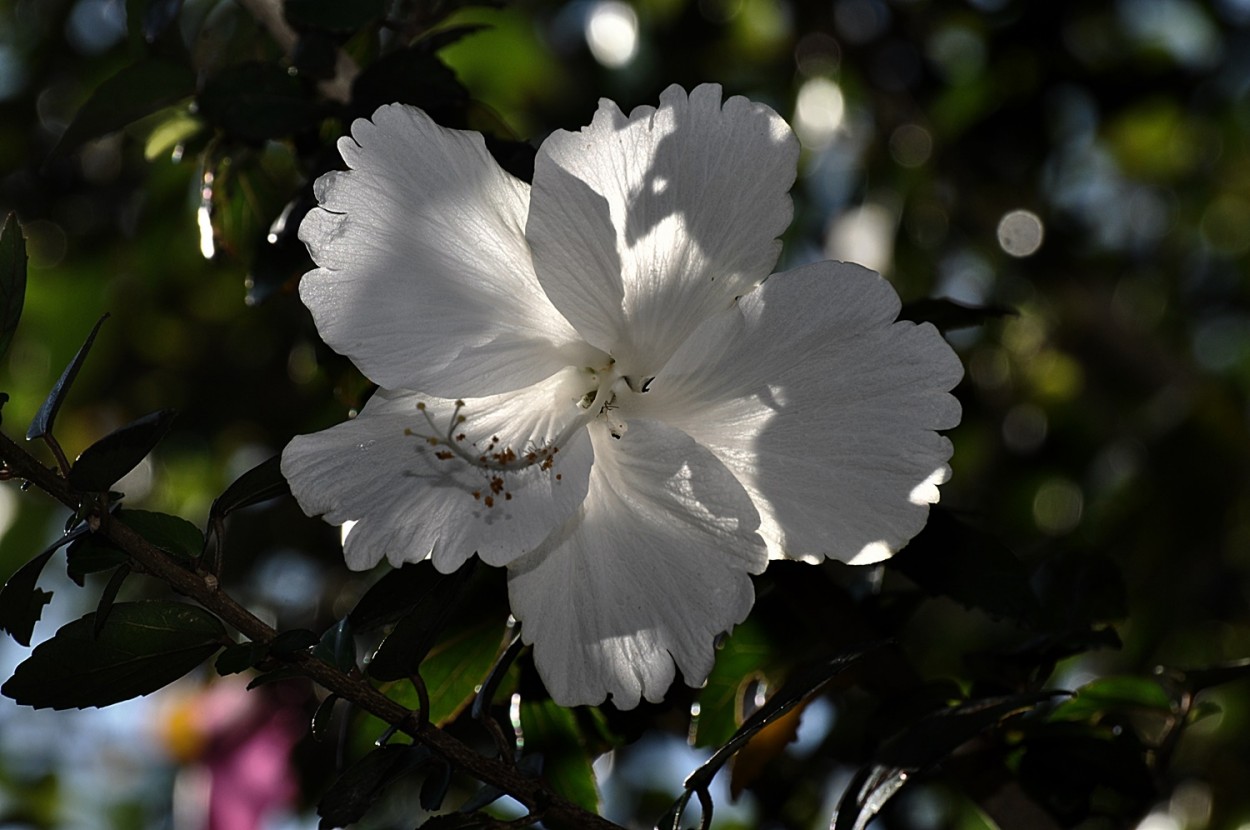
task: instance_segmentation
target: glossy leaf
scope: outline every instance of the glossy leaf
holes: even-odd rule
[[[280,469],[281,455],[275,455],[242,474],[215,499],[210,509],[210,524],[213,520],[224,518],[234,511],[289,494],[290,488]]]
[[[335,705],[339,699],[338,695],[332,693],[322,700],[313,714],[310,727],[310,733],[315,741],[323,741],[327,736]]]
[[[123,509],[115,514],[116,518],[144,537],[153,546],[177,559],[189,562],[197,557],[203,548],[203,535],[197,526],[182,518],[167,514],[148,511]]]
[[[105,492],[140,463],[163,438],[171,426],[175,413],[172,409],[164,409],[141,417],[105,436],[85,449],[73,464],[68,476],[69,483],[78,490],[85,492]]]
[[[333,666],[343,673],[348,673],[356,668],[356,653],[354,632],[348,618],[343,618],[324,633],[313,652],[314,656]]]
[[[15,214],[9,214],[0,233],[0,357],[6,352],[19,323],[24,303],[27,273],[27,263],[26,242]]]
[[[391,680],[405,678],[415,673],[439,635],[449,616],[456,607],[464,589],[476,570],[477,559],[473,558],[451,575],[436,574],[437,580],[414,609],[397,623],[390,635],[381,643],[368,666],[368,673],[379,680]]]
[[[51,600],[52,592],[37,589],[37,582],[47,562],[59,548],[80,538],[86,533],[86,525],[81,525],[22,566],[7,581],[0,591],[0,630],[6,631],[21,645],[29,647],[34,625],[41,619],[43,607]]]
[[[39,645],[0,690],[20,704],[53,709],[98,707],[149,694],[183,676],[220,648],[227,635],[220,621],[209,612],[188,604],[163,601],[117,603],[97,636],[95,630],[95,614],[90,614],[61,628],[53,637]]]
[[[543,775],[554,792],[589,811],[597,813],[600,807],[600,798],[592,766],[592,761],[581,735],[573,710],[559,706],[549,699],[538,701],[523,700],[520,707],[520,720],[527,753],[536,751],[543,756]]]
[[[80,348],[57,381],[38,411],[29,428],[26,436],[28,440],[35,440],[52,434],[55,418],[63,401],[74,381],[103,323],[110,316],[106,313],[96,323]]]
[[[425,560],[417,563],[407,563],[386,573],[371,586],[355,605],[348,617],[356,631],[364,633],[375,630],[400,619],[417,607],[441,582],[444,576],[436,571],[431,562]]]
[[[194,71],[185,63],[158,56],[151,56],[124,68],[101,84],[77,112],[54,149],[54,154],[68,153],[87,141],[120,129],[167,106],[190,97],[195,91],[196,79]]]
[[[240,673],[255,666],[267,656],[269,652],[268,645],[261,643],[248,641],[227,646],[218,656],[215,662],[215,669],[219,675],[223,676]]]
[[[424,747],[399,744],[389,744],[372,751],[346,769],[325,793],[317,807],[321,829],[344,827],[359,820],[382,795],[387,787],[400,778],[414,771],[432,757]]]

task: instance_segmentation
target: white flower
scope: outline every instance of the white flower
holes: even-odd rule
[[[538,151],[532,187],[501,171],[478,134],[441,128],[416,108],[392,104],[357,122],[338,146],[350,171],[324,175],[315,185],[319,203],[299,230],[319,268],[304,276],[300,292],[324,339],[381,387],[355,420],[290,442],[281,465],[303,510],[335,524],[357,521],[344,544],[348,564],[358,569],[425,559],[449,573],[476,552],[487,564],[508,567],[511,606],[551,695],[564,705],[661,700],[679,668],[688,684],[702,683],[714,663],[714,638],[745,618],[754,600],[750,575],[762,572],[770,557],[867,563],[887,557],[920,530],[947,474],[951,444],[935,431],[956,426],[961,410],[949,393],[963,371],[951,349],[932,326],[898,322],[899,297],[880,276],[854,265],[826,261],[769,277],[789,221],[798,147],[788,125],[769,108],[705,84],[690,93],[670,86],[657,108],[637,108],[627,117],[605,99],[589,128],[552,134]]]

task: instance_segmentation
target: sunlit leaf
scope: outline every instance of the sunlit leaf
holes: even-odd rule
[[[152,450],[168,432],[175,414],[172,409],[164,409],[141,417],[103,437],[85,449],[74,462],[68,476],[69,483],[78,490],[85,492],[104,492],[138,465]]]
[[[0,690],[20,704],[53,709],[98,707],[149,694],[181,677],[219,649],[227,636],[221,622],[209,612],[189,604],[161,601],[115,604],[102,630],[95,634],[95,614],[90,614],[61,628],[53,637],[38,646]]]
[[[6,352],[18,325],[24,304],[27,270],[26,242],[15,214],[9,214],[0,233],[0,357]]]
[[[106,313],[97,321],[81,347],[66,367],[41,406],[27,431],[27,440],[34,440],[51,435],[57,413],[76,377],[103,323],[110,316]]]
[[[741,704],[744,688],[767,664],[771,651],[770,645],[757,621],[749,617],[745,622],[735,627],[732,634],[719,649],[713,669],[698,696],[698,715],[692,726],[695,747],[718,746],[729,740],[745,719]]]
[[[539,701],[523,700],[520,707],[520,719],[526,752],[539,752],[543,758],[543,776],[550,785],[553,791],[588,811],[598,813],[600,805],[600,799],[590,757],[573,711],[548,699]]]
[[[1077,689],[1075,698],[1059,705],[1051,714],[1053,720],[1085,720],[1107,711],[1123,711],[1136,709],[1155,710],[1170,712],[1174,706],[1172,698],[1156,680],[1146,677],[1116,676],[1097,679]]]
[[[150,56],[121,70],[100,85],[77,112],[54,149],[54,154],[67,153],[89,140],[117,130],[141,118],[194,94],[196,79],[194,71],[185,63],[158,56]]]

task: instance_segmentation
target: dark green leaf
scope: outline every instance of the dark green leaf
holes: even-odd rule
[[[286,137],[312,127],[318,115],[318,106],[301,82],[276,63],[262,62],[249,62],[225,67],[208,79],[198,97],[200,113],[205,119],[228,134],[246,140],[261,141]]]
[[[424,747],[398,744],[389,744],[374,750],[346,769],[325,793],[317,807],[321,829],[343,827],[359,820],[380,797],[388,786],[400,778],[414,771],[432,757]]]
[[[215,499],[210,510],[210,520],[223,518],[236,510],[248,507],[275,498],[289,494],[290,488],[280,469],[281,455],[275,455],[244,473],[240,476]]]
[[[398,622],[391,634],[381,643],[368,666],[369,675],[381,680],[391,680],[409,677],[416,672],[438,636],[448,616],[456,606],[461,593],[476,569],[477,559],[473,558],[451,575],[440,575],[421,603],[411,612]]]
[[[1240,680],[1250,677],[1250,659],[1245,659],[1198,669],[1184,669],[1181,674],[1189,689],[1195,693],[1210,687]]]
[[[588,753],[573,711],[560,706],[548,699],[540,701],[523,701],[520,707],[520,718],[526,752],[538,751],[543,757],[543,775],[554,792],[592,813],[598,813],[600,806],[599,795],[592,767],[592,759]]]
[[[86,492],[104,492],[138,465],[167,433],[175,414],[171,408],[148,414],[112,432],[85,449],[73,464],[68,476],[69,483],[78,490]]]
[[[357,0],[353,2],[342,2],[342,0],[285,0],[283,6],[286,19],[296,29],[309,28],[320,29],[331,32],[354,32],[374,20],[381,18],[385,12],[385,0]]]
[[[115,605],[116,598],[124,581],[130,574],[131,570],[129,565],[121,565],[114,573],[102,592],[95,615],[93,634],[98,637],[108,620],[111,612]]]
[[[879,766],[916,770],[923,769],[943,759],[965,743],[1010,716],[1030,709],[1063,693],[1041,692],[1032,694],[975,700],[928,715],[887,740],[878,747],[874,757]]]
[[[90,614],[61,628],[53,637],[38,646],[0,690],[20,704],[53,709],[98,707],[149,694],[183,676],[217,650],[226,636],[221,622],[209,612],[189,604],[161,601],[116,604],[98,636],[94,635],[95,615]]]
[[[144,537],[150,544],[175,558],[186,561],[194,560],[202,551],[204,542],[202,533],[195,525],[180,517],[156,512],[124,509],[114,514],[116,518]]]
[[[54,552],[63,546],[76,540],[87,532],[87,525],[80,525],[20,568],[9,579],[0,591],[0,630],[7,631],[20,645],[29,646],[35,623],[41,618],[43,608],[51,599],[52,593],[38,589],[36,585],[44,567]]]
[[[1031,585],[1029,572],[1014,554],[991,536],[976,530],[955,518],[949,511],[934,507],[924,530],[894,557],[887,561],[886,566],[905,575],[929,594],[949,597],[968,607],[974,607],[1005,618],[1028,621],[1037,617],[1040,607]]]
[[[302,678],[306,676],[299,670],[292,667],[282,667],[257,676],[250,681],[246,687],[249,691],[256,688],[273,683]]]
[[[129,561],[129,556],[121,549],[102,536],[94,534],[84,534],[68,546],[67,553],[67,572],[70,578],[81,587],[85,584],[85,578],[87,574],[111,570]]]
[[[440,759],[434,759],[433,768],[422,783],[419,795],[419,802],[422,809],[431,812],[441,809],[452,780],[452,769],[450,764]]]
[[[105,314],[96,323],[81,347],[67,366],[38,411],[27,432],[27,440],[39,439],[51,434],[57,412],[77,375],[93,343],[101,326],[109,315]]]
[[[311,734],[314,740],[322,742],[325,738],[332,718],[335,705],[339,699],[337,694],[330,694],[319,704],[313,715],[310,728]]]
[[[27,270],[27,259],[25,239],[15,214],[9,214],[0,233],[0,357],[6,352],[18,325],[24,304]]]
[[[326,631],[313,651],[313,655],[344,673],[349,673],[356,668],[356,653],[354,633],[348,619],[344,618]]]
[[[930,322],[942,332],[979,325],[991,320],[1018,314],[1014,309],[1003,306],[972,306],[946,298],[927,298],[905,303],[899,315],[900,319],[916,322]]]
[[[378,629],[403,617],[415,608],[437,587],[441,585],[444,576],[436,571],[429,560],[416,563],[407,563],[386,573],[369,588],[353,608],[348,617],[356,631],[364,633]]]
[[[1050,716],[1055,720],[1088,720],[1108,711],[1153,710],[1170,713],[1174,705],[1172,698],[1156,680],[1144,677],[1118,676],[1097,679],[1079,688],[1074,698],[1059,705]]]
[[[185,63],[152,55],[123,69],[100,85],[77,112],[54,149],[53,154],[68,153],[89,140],[117,130],[135,121],[194,94],[196,79],[194,71]]]
[[[248,641],[227,646],[219,655],[215,663],[215,668],[218,674],[223,676],[242,672],[256,665],[268,655],[269,649],[267,644]]]

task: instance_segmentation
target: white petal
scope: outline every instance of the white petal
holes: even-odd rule
[[[352,137],[340,139],[339,149],[351,170],[321,176],[314,189],[321,206],[307,214],[299,233],[320,268],[305,275],[299,290],[327,344],[351,358],[368,377],[385,388],[420,389],[453,398],[511,390],[537,382],[570,362],[559,350],[580,339],[550,303],[536,280],[523,230],[528,204],[528,186],[506,174],[486,152],[481,135],[439,127],[418,109],[392,104],[353,124]]]
[[[708,316],[723,310],[767,276],[781,250],[777,238],[791,221],[792,205],[787,193],[795,178],[798,144],[786,123],[769,107],[736,96],[721,104],[721,87],[704,84],[689,94],[676,85],[663,92],[659,109],[638,108],[626,119],[611,101],[603,100],[591,125],[576,133],[556,132],[544,142],[537,157],[527,231],[539,279],[553,302],[590,343],[613,354],[625,375],[658,371],[680,342]]]
[[[483,469],[425,440],[425,436],[445,438],[457,410],[455,402],[407,393],[378,391],[355,419],[316,434],[295,437],[283,453],[282,468],[300,505],[308,515],[321,515],[332,524],[357,521],[344,544],[349,567],[367,569],[385,557],[394,564],[431,557],[444,573],[455,569],[476,551],[488,564],[501,565],[534,548],[576,511],[586,495],[592,454],[585,428],[578,429],[551,456],[552,464],[537,463],[509,472]],[[464,433],[461,446],[495,456],[549,446],[550,438],[572,423],[580,411],[570,398],[574,388],[565,376],[557,376],[516,393],[463,401],[465,421],[454,425],[453,435]],[[434,426],[416,406],[423,402]]]
[[[919,531],[926,520],[928,503],[937,500],[937,484],[947,479],[951,444],[936,431],[957,425],[960,415],[959,403],[948,392],[962,377],[962,367],[952,349],[932,326],[895,321],[900,301],[891,286],[875,274],[852,264],[822,263],[772,277],[735,309],[701,328],[654,381],[649,393],[631,399],[633,414],[662,417],[714,451],[747,487],[759,508],[771,555],[812,560],[827,556],[860,564],[888,557]]]
[[[522,622],[523,638],[534,645],[534,659],[552,697],[562,705],[597,704],[610,694],[618,708],[632,708],[641,698],[659,702],[674,678],[674,662],[689,684],[702,683],[714,662],[713,638],[745,618],[754,600],[749,574],[761,571],[767,562],[764,544],[755,532],[758,516],[747,494],[724,466],[687,436],[657,422],[637,420],[619,441],[610,437],[602,421],[590,429],[596,459],[584,509],[540,549],[509,565],[509,590],[513,612]]]

